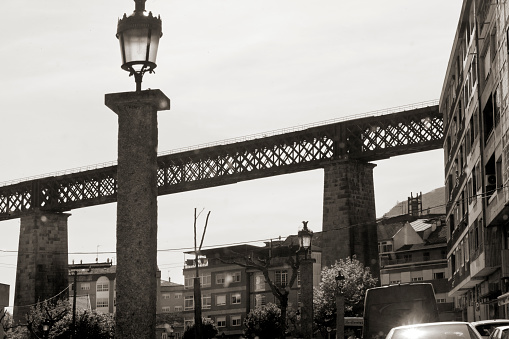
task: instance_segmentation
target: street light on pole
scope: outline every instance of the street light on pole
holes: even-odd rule
[[[143,76],[146,72],[153,73],[156,66],[156,57],[159,44],[159,40],[162,35],[162,22],[159,16],[157,18],[153,16],[151,12],[146,15],[145,4],[146,0],[135,0],[135,11],[129,16],[124,15],[119,21],[116,35],[119,40],[122,60],[122,64],[121,68],[129,72],[135,79],[137,92],[141,91],[141,84]]]
[[[307,228],[308,221],[303,221],[303,229],[298,232],[298,236],[300,248],[299,251],[304,252],[304,258],[300,262],[301,284],[301,301],[302,305],[301,310],[301,327],[304,339],[311,339],[313,335],[313,331],[312,327],[313,323],[313,263],[316,261],[307,254],[311,251],[313,232]]]
[[[161,90],[141,90],[142,77],[147,72],[152,73],[156,66],[156,58],[162,24],[160,19],[145,11],[145,0],[135,0],[135,11],[129,16],[125,15],[119,20],[116,35],[119,40],[122,60],[122,69],[128,71],[130,76],[134,75],[136,86],[136,92],[112,93],[105,95],[105,104],[118,115],[117,208],[117,281],[116,336],[123,338],[150,338],[154,336],[156,325],[157,273],[157,149],[158,142],[157,111],[170,110],[170,101]]]

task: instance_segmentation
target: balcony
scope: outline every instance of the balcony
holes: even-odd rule
[[[465,230],[468,226],[468,214],[465,214],[463,218],[458,224],[458,226],[454,229],[450,239],[448,243],[448,249],[449,251],[452,247],[459,239]]]
[[[184,268],[184,269],[188,269],[195,268],[195,259],[188,259],[185,261]],[[207,258],[199,258],[198,261],[198,267],[207,267],[209,266],[209,262]]]

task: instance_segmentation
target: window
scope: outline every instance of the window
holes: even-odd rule
[[[231,295],[231,304],[240,304],[241,302],[241,294],[239,293],[235,293]]]
[[[100,308],[109,307],[109,299],[107,298],[97,298],[96,305],[97,308]]]
[[[425,261],[429,261],[430,259],[430,252],[424,252],[423,255],[423,260]]]
[[[171,307],[167,306],[163,307],[162,306],[162,311],[163,313],[167,313],[171,312]]]
[[[190,310],[194,309],[194,296],[192,295],[188,296],[185,296],[184,301],[184,309],[186,310]]]
[[[202,309],[210,309],[211,307],[211,295],[209,294],[203,294],[202,297]]]
[[[201,286],[202,286],[206,287],[211,286],[211,274],[210,272],[208,273],[200,274],[200,282]]]
[[[380,242],[378,246],[379,246],[379,252],[381,253],[388,252],[392,252],[392,244],[391,242],[383,241],[384,242]]]
[[[194,287],[194,275],[186,275],[185,278],[185,289],[190,289]]]
[[[170,299],[170,294],[165,293],[167,294],[162,294],[162,298],[165,299]]]
[[[182,293],[178,292],[179,293],[174,293],[174,298],[177,299],[181,299],[182,297]]]
[[[265,277],[260,273],[259,273],[255,275],[255,291],[264,291],[265,289]]]
[[[242,325],[241,320],[241,316],[239,315],[232,315],[231,318],[231,326],[240,326]]]
[[[161,335],[161,339],[167,339],[167,333],[162,333]]]
[[[218,306],[222,306],[226,305],[226,295],[217,295],[216,298],[216,305]]]
[[[275,273],[275,282],[276,284],[281,286],[284,287],[287,285],[287,281],[288,275],[287,270],[276,270]]]
[[[225,282],[224,274],[223,273],[220,273],[216,274],[216,284],[218,284],[223,285]]]
[[[399,280],[393,280],[395,281],[390,281],[389,284],[399,284],[402,282]]]
[[[444,298],[438,298],[436,299],[437,303],[446,303],[446,299]]]
[[[403,256],[404,262],[408,262],[412,261],[412,254],[406,254]]]
[[[88,282],[86,283],[81,283],[80,286],[81,290],[90,290],[90,283]]]
[[[232,275],[232,282],[241,282],[241,272],[234,272]]]
[[[226,327],[226,317],[224,316],[220,317],[217,317],[216,320],[217,327]]]
[[[109,289],[109,285],[107,284],[97,284],[97,292],[106,291],[110,290]]]
[[[423,277],[414,277],[410,279],[412,280],[410,281],[414,282],[419,281],[423,281]]]
[[[445,277],[445,272],[437,272],[433,273],[433,279],[444,279]]]
[[[182,306],[174,306],[174,311],[177,312],[181,312],[183,310]]]
[[[255,297],[255,307],[258,307],[266,305],[266,296],[261,294],[256,294]]]

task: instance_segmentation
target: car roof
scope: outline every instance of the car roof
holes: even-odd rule
[[[471,323],[467,322],[457,321],[452,321],[448,322],[443,322],[423,323],[417,324],[398,326],[399,327],[394,327],[394,329],[400,329],[416,327],[436,326],[440,325],[455,324],[465,325],[472,326]]]
[[[494,319],[490,320],[485,320],[473,322],[470,323],[475,326],[480,325],[488,324],[499,323],[508,323],[509,325],[509,319]]]
[[[504,330],[509,329],[509,325],[504,325],[506,326],[498,326],[497,328],[501,330]]]

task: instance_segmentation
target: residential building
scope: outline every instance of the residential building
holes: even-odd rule
[[[456,308],[462,311],[462,320],[471,321],[509,317],[509,279],[509,251],[508,212],[509,194],[507,189],[508,169],[508,123],[507,119],[508,95],[508,46],[507,42],[509,3],[497,0],[464,0],[447,68],[440,99],[440,110],[444,119],[444,155],[447,208],[446,213],[448,251],[447,255],[451,290],[448,295],[454,298]]]
[[[220,336],[227,338],[241,338],[244,328],[243,323],[247,314],[256,307],[261,306],[269,302],[278,303],[276,299],[272,294],[268,285],[260,271],[252,267],[243,267],[244,258],[253,257],[262,253],[272,258],[269,273],[272,281],[281,285],[288,284],[292,272],[285,263],[285,258],[282,254],[288,255],[288,248],[294,251],[290,254],[295,257],[296,236],[292,236],[283,241],[267,243],[265,247],[246,245],[224,247],[201,250],[198,260],[198,275],[200,279],[201,291],[202,316],[213,320],[217,327]],[[194,324],[194,279],[197,275],[194,252],[188,252],[183,272],[185,281],[184,304],[184,320],[186,325]],[[297,282],[289,294],[289,306],[297,310],[299,306],[299,282]],[[318,285],[320,268],[320,255],[312,254],[312,258],[318,258],[313,265],[313,276],[317,275],[316,286]],[[312,248],[315,253],[317,248]]]
[[[420,282],[428,282],[433,285],[439,310],[440,321],[458,320],[454,310],[453,298],[449,297],[450,284],[448,280],[447,259],[447,248],[445,215],[431,215],[421,216],[408,214],[390,218],[385,218],[378,221],[377,228],[379,246],[381,286],[404,283]]]
[[[69,294],[71,303],[74,298],[74,288],[76,288],[76,305],[78,309],[83,309],[92,310],[103,313],[115,313],[116,309],[115,297],[116,295],[116,266],[109,260],[104,263],[91,263],[69,264]],[[184,327],[182,323],[178,321],[174,321],[168,325],[165,317],[166,313],[175,313],[182,312],[184,303],[183,299],[184,285],[160,280],[160,271],[158,271],[158,278],[160,282],[157,287],[157,306],[158,321],[162,323],[156,328],[156,338],[163,338],[168,335],[170,328],[174,339],[182,338]],[[76,286],[74,283],[76,278]]]
[[[161,280],[160,285],[160,293],[159,298],[158,313],[170,313],[183,312],[184,306],[184,285],[175,283],[169,280],[167,281]]]
[[[74,295],[74,290],[76,287],[76,304],[78,308],[89,309],[104,313],[115,313],[116,308],[115,301],[116,266],[112,265],[112,262],[108,260],[106,263],[91,263],[69,264],[69,294],[71,301]],[[76,277],[76,286],[74,286],[74,280]]]

